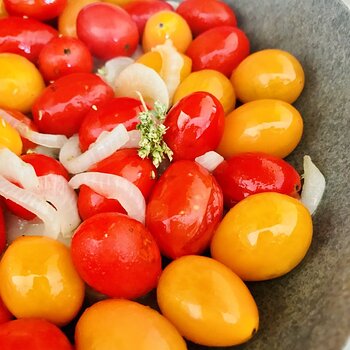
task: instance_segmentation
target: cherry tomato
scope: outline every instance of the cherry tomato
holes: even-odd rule
[[[184,255],[199,254],[203,252],[208,246],[216,227],[221,220],[223,209],[223,197],[222,192],[213,176],[198,164],[192,161],[178,161],[171,164],[156,184],[152,193],[147,207],[146,216],[146,225],[155,238],[162,253],[166,256],[174,259]]]
[[[2,327],[2,324],[9,321],[13,319],[13,315],[9,312],[7,308],[3,302],[1,298],[0,299],[0,323]],[[2,214],[0,214],[0,216],[1,217]],[[0,222],[1,222],[1,218],[0,218]],[[1,227],[0,229],[1,231]],[[1,330],[1,326],[0,328]],[[1,226],[1,223],[0,224]]]
[[[114,96],[112,88],[105,83],[101,78],[94,74],[90,73],[74,73],[58,79],[52,84],[47,87],[36,101],[32,110],[34,120],[40,131],[45,133],[58,134],[63,134],[67,136],[71,136],[78,131],[85,116],[92,107],[96,108]]]
[[[176,11],[180,15],[186,20],[195,36],[215,27],[222,26],[237,26],[236,16],[230,6],[222,1],[214,0],[187,0],[180,3],[180,4]]]
[[[161,256],[155,240],[147,229],[139,222],[125,215],[117,213],[102,213],[85,220],[77,229],[72,239],[71,250],[73,261],[80,275],[86,283],[98,291],[112,297],[133,299],[144,295],[156,287],[161,271]]]
[[[0,53],[0,108],[11,109],[15,109],[24,113],[29,112],[34,102],[42,92],[45,86],[41,75],[35,66],[30,61],[23,57],[12,53]]]
[[[297,59],[286,51],[273,49],[259,51],[249,56],[244,60],[240,64],[232,74],[231,79],[238,97],[244,103],[259,99],[279,99],[292,104],[299,96],[303,89],[305,80],[303,68]]]
[[[224,111],[219,101],[212,95],[206,92],[195,92],[183,98],[172,108],[168,114],[164,124],[168,128],[165,135],[164,140],[174,153],[174,160],[186,159],[193,160],[197,157],[202,155],[207,152],[214,149],[218,146],[224,130]]]
[[[213,174],[221,187],[223,191],[225,203],[229,208],[248,196],[262,192],[277,192],[296,197],[301,187],[300,177],[297,171],[288,163],[282,159],[269,155],[261,153],[243,153],[232,157],[220,164],[215,170]]]
[[[98,350],[110,350],[112,349],[125,350],[135,349],[140,350],[187,350],[186,344],[174,326],[164,317],[155,310],[132,301],[111,299],[96,303],[85,311],[79,320],[76,328],[75,341],[77,350],[96,350],[95,344],[98,344]]]
[[[117,151],[111,156],[98,163],[90,169],[90,171],[107,173],[121,176],[127,179],[139,188],[146,200],[147,200],[156,181],[156,169],[150,159],[147,158],[143,159],[139,157],[136,149],[123,149]],[[106,212],[115,212],[126,213],[123,208],[117,200],[109,199],[100,195],[85,185],[80,187],[78,202],[78,207],[80,216],[84,220],[96,214]]]
[[[58,32],[51,27],[34,19],[14,17],[10,17],[6,18],[0,19],[0,52],[14,53],[23,56],[34,63],[36,63],[42,49],[54,38],[58,36]]]
[[[226,215],[220,224],[213,238],[211,246],[211,253],[214,258],[229,267],[244,280],[257,281],[271,279],[284,275],[298,265],[305,255],[311,243],[312,235],[312,220],[308,210],[298,200],[286,195],[271,192],[269,193],[260,193],[246,198],[231,209]]]
[[[125,5],[124,8],[129,14],[133,20],[137,25],[139,32],[140,36],[142,36],[147,20],[154,14],[161,11],[166,10],[173,10],[172,6],[164,1],[160,0],[151,0],[147,1],[141,0],[136,0],[138,1],[133,1]]]
[[[173,261],[162,273],[157,290],[157,300],[163,315],[173,324],[185,338],[199,344],[212,347],[237,345],[247,341],[254,335],[258,328],[259,322],[258,310],[254,300],[248,289],[240,278],[225,266],[211,258],[198,256],[186,256]]]
[[[243,31],[235,27],[221,26],[208,30],[197,37],[190,45],[186,53],[192,60],[193,64],[193,71],[196,71],[204,69],[212,69],[220,72],[229,77],[234,69],[236,68],[241,61],[249,55],[250,46],[248,38]]]
[[[128,131],[135,129],[137,124],[139,123],[138,114],[144,110],[140,101],[129,97],[118,97],[109,100],[98,108],[89,111],[84,120],[79,130],[79,134],[80,148],[84,151],[88,149],[91,143],[95,142],[99,135],[104,131],[112,131],[117,125],[122,123]]]
[[[0,294],[9,311],[17,318],[43,318],[60,326],[67,324],[76,316],[82,304],[84,296],[84,284],[78,275],[73,265],[68,248],[63,244],[55,240],[41,236],[27,236],[16,239],[5,252],[0,263]]]
[[[229,79],[224,75],[218,71],[214,70],[205,69],[200,71],[189,74],[185,80],[181,82],[176,91],[173,99],[173,103],[176,103],[184,97],[194,92],[199,91],[204,91],[210,93],[216,97],[221,103],[225,113],[226,114],[233,110],[236,102],[235,93],[232,85]]]
[[[121,8],[116,6],[104,3],[94,3],[86,6],[80,11],[77,20],[77,32],[78,36],[88,47],[93,55],[101,59],[107,60],[119,56],[131,56],[135,51],[137,47],[139,39],[138,29],[135,23],[127,12]]]
[[[283,158],[292,152],[298,144],[301,138],[303,130],[303,121],[301,116],[297,110],[291,105],[283,101],[277,100],[258,100],[247,103],[236,109],[225,118],[225,126],[224,133],[217,151],[226,158],[230,157],[237,154],[247,152],[261,152]]]
[[[5,224],[5,220],[4,218],[2,206],[0,204],[0,254],[2,253],[5,248],[6,244],[6,235]],[[1,297],[0,299],[1,301]]]
[[[3,1],[4,0],[0,0],[0,18],[7,17],[8,15],[5,9]]]
[[[142,40],[143,50],[147,52],[157,45],[164,44],[167,39],[171,39],[175,47],[180,53],[184,53],[189,46],[192,40],[192,33],[186,21],[181,16],[174,12],[169,10],[159,12],[151,16],[148,20],[145,27]]]
[[[22,141],[20,135],[17,130],[0,117],[0,148],[5,147],[9,149],[9,150],[18,155],[22,154]]]
[[[29,318],[25,319],[14,320],[1,325],[0,330],[0,349],[5,350],[23,349],[30,350],[72,350],[72,347],[64,333],[55,325],[47,321],[42,319]]]
[[[27,16],[39,20],[44,21],[52,19],[58,16],[63,10],[68,0],[8,0],[3,0],[6,9],[9,14],[13,16],[20,16],[18,17]]]
[[[65,36],[73,37],[77,37],[76,28],[76,23],[77,17],[81,9],[85,6],[92,3],[101,2],[98,0],[75,0],[73,1],[69,0],[66,6],[63,11],[60,15],[58,19],[58,29],[60,33]]]
[[[92,71],[93,65],[93,59],[88,49],[84,43],[78,39],[67,37],[61,37],[53,39],[48,45],[46,45],[43,49],[40,54],[38,62],[39,69],[46,81],[53,81],[65,75],[73,73],[88,73]]]

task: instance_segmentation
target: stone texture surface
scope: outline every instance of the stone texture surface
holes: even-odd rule
[[[325,175],[327,182],[327,189],[322,203],[314,217],[314,237],[311,249],[301,265],[289,274],[276,280],[249,285],[260,309],[261,325],[259,332],[251,342],[231,349],[260,350],[342,350],[350,335],[350,152],[350,11],[341,0],[234,0],[228,1],[236,11],[240,26],[246,31],[252,43],[252,49],[279,48],[289,51],[298,57],[306,71],[306,86],[302,95],[295,105],[304,117],[305,131],[301,144],[289,159],[300,171],[303,154],[309,154]],[[189,350],[203,350],[207,348],[189,344]]]

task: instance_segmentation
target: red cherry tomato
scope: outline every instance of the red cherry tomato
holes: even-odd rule
[[[287,162],[277,157],[261,153],[244,153],[232,157],[220,164],[214,171],[214,175],[223,191],[225,203],[230,208],[238,202],[251,195],[263,192],[277,192],[295,197],[298,197],[298,192],[301,188],[300,177],[297,171]]]
[[[160,0],[151,0],[147,1],[141,0],[133,1],[125,5],[123,8],[128,12],[132,19],[136,24],[138,28],[140,36],[142,36],[146,22],[152,15],[158,12],[166,10],[173,11],[173,7],[169,4],[164,1]]]
[[[111,131],[119,124],[123,124],[128,131],[135,129],[137,124],[139,123],[138,114],[144,110],[140,101],[132,98],[124,97],[119,97],[111,99],[97,109],[91,110],[86,116],[79,130],[79,138],[81,151],[84,151],[88,149],[91,143],[95,142],[99,135],[104,131]]]
[[[23,56],[36,64],[39,55],[44,46],[48,44],[52,39],[58,36],[58,32],[50,26],[33,19],[13,17],[9,17],[0,19],[0,53],[6,52],[13,53]]]
[[[5,248],[6,244],[6,235],[5,224],[5,220],[4,218],[2,206],[0,204],[0,254],[2,253]]]
[[[94,3],[84,7],[79,13],[77,20],[77,35],[88,47],[93,55],[101,59],[106,60],[119,56],[131,56],[137,48],[139,37],[138,29],[136,24],[125,10],[117,6],[105,3]]]
[[[222,26],[220,27],[216,27],[201,34],[191,43],[187,51],[187,55],[192,59],[192,67],[193,71],[196,71],[204,69],[212,69],[221,72],[227,76],[230,76],[234,68],[236,68],[243,59],[249,55],[250,47],[249,40],[243,31],[234,27]]]
[[[39,154],[27,154],[21,156],[22,160],[32,165],[34,169],[37,176],[42,176],[52,174],[60,175],[64,177],[69,181],[69,175],[67,171],[60,162],[51,157],[45,155]],[[36,216],[31,212],[25,209],[16,203],[10,200],[6,199],[7,208],[14,214],[23,219],[28,220],[33,220]]]
[[[41,319],[28,318],[26,319],[20,319],[11,321],[1,324],[0,331],[0,350],[18,350],[22,349],[29,350],[73,350],[72,346],[67,338],[59,328],[53,324],[45,320]]]
[[[92,107],[96,108],[114,96],[112,88],[105,83],[101,78],[94,74],[90,73],[74,73],[58,79],[52,84],[47,87],[35,102],[32,111],[34,120],[40,131],[44,133],[57,134],[63,134],[67,136],[71,136],[78,131],[85,116]]]
[[[41,73],[46,81],[53,81],[65,75],[73,73],[91,73],[93,66],[93,60],[90,52],[84,43],[78,39],[70,37],[59,37],[54,39],[44,47],[39,56],[38,65]]]
[[[74,264],[78,272],[85,282],[98,291],[112,297],[133,299],[144,295],[156,287],[161,271],[161,256],[155,240],[147,229],[139,222],[125,215],[117,213],[105,213],[95,215],[82,223],[75,232],[72,240],[71,251]]]
[[[224,111],[220,102],[212,94],[205,92],[195,92],[183,98],[172,108],[168,114],[164,124],[168,129],[164,139],[174,153],[174,160],[186,159],[193,160],[197,157],[209,151],[217,148],[219,144],[224,131]]]
[[[146,226],[155,238],[161,251],[164,255],[173,259],[186,255],[199,254],[203,252],[208,246],[216,228],[222,218],[223,208],[223,197],[222,192],[215,179],[208,171],[193,161],[187,161],[183,160],[172,163],[156,184],[152,193],[147,207],[146,218]]]
[[[195,36],[215,27],[222,26],[237,26],[236,16],[230,6],[222,1],[214,0],[188,0],[181,2],[176,12],[186,20]]]
[[[98,163],[90,169],[90,171],[108,173],[124,177],[138,187],[146,199],[148,198],[156,181],[156,169],[150,159],[143,159],[139,157],[136,149],[123,149],[117,151],[111,156]],[[125,211],[117,200],[108,199],[96,193],[87,186],[81,186],[79,191],[78,204],[79,213],[83,220],[84,220],[98,213],[109,212],[116,212],[125,213]]]
[[[57,17],[63,10],[67,3],[67,0],[3,0],[6,10],[10,15],[20,17],[25,16],[37,19],[38,20],[45,21]]]
[[[14,318],[12,314],[9,311],[3,302],[1,298],[0,299],[0,324],[2,324],[11,320]],[[1,218],[0,219],[0,228],[1,226]],[[1,217],[1,213],[0,212],[0,217]],[[1,227],[0,229],[1,231]]]

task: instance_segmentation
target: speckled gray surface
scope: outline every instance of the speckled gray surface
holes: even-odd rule
[[[261,320],[261,326],[259,332],[253,340],[247,344],[233,349],[259,350],[339,350],[343,348],[350,334],[350,155],[350,11],[341,0],[234,0],[229,2],[236,11],[240,25],[247,33],[252,42],[253,50],[265,48],[280,48],[290,51],[300,59],[306,72],[306,86],[303,94],[296,104],[305,119],[305,133],[300,145],[289,160],[301,170],[302,155],[309,154],[327,178],[327,188],[323,201],[314,218],[314,238],[310,251],[300,266],[289,274],[277,280],[249,285],[259,307]],[[190,345],[189,350],[209,349],[200,346]]]

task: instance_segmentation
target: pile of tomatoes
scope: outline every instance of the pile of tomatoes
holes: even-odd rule
[[[34,0],[0,0],[0,154],[3,149],[37,179],[53,176],[69,187],[73,173],[56,157],[60,150],[37,145],[28,135],[40,135],[40,139],[77,140],[80,153],[89,152],[121,123],[128,133],[137,130],[141,114],[153,109],[159,99],[168,107],[163,127],[166,132],[163,139],[173,154],[158,167],[151,157],[140,157],[139,148],[121,148],[89,167],[86,174],[111,174],[110,179],[123,179],[133,191],[126,193],[130,205],[85,183],[75,192],[71,189],[72,202],[60,206],[75,204],[79,222],[64,239],[52,239],[49,232],[38,235],[26,231],[27,226],[35,229],[40,220],[27,204],[43,195],[25,187],[21,169],[6,169],[6,165],[0,163],[0,179],[13,191],[28,194],[25,200],[17,202],[0,187],[0,254],[0,349],[67,350],[74,347],[59,327],[75,328],[74,349],[81,350],[183,350],[192,342],[208,347],[237,345],[249,340],[259,330],[258,308],[244,281],[262,281],[282,276],[297,266],[306,254],[312,240],[312,222],[310,212],[300,201],[301,179],[297,171],[283,159],[293,151],[302,137],[303,118],[292,105],[304,88],[304,72],[298,60],[288,52],[276,49],[264,50],[250,54],[250,43],[244,31],[238,28],[235,14],[229,6],[219,0],[184,0],[179,6],[160,0]],[[131,216],[134,193],[145,203],[142,219]],[[144,305],[151,290],[156,290],[157,307],[153,309]],[[108,63],[119,62],[112,79],[107,79]],[[52,200],[51,210],[60,210]],[[59,201],[60,192],[56,192],[54,200]],[[18,223],[13,234],[12,222]]]

